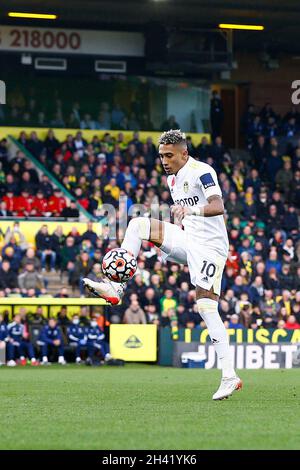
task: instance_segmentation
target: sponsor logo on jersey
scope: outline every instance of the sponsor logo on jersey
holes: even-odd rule
[[[206,189],[210,187],[215,186],[215,183],[213,179],[211,174],[209,173],[203,174],[205,175],[200,176],[200,180],[205,190]]]
[[[188,193],[189,187],[189,185],[187,181],[185,181],[183,187],[185,193]]]
[[[182,206],[192,206],[197,205],[198,201],[199,203],[199,197],[197,196],[193,196],[195,197],[184,198],[175,200],[174,203],[176,204],[180,204]]]
[[[201,281],[208,282],[208,277],[206,276],[202,278]]]
[[[132,335],[125,341],[124,346],[128,348],[139,348],[143,346],[142,342],[141,342],[137,336],[133,335]]]

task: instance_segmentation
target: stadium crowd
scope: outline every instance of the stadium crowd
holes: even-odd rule
[[[270,118],[279,123],[268,104],[259,115],[264,126],[253,131],[257,116],[250,106],[243,119],[248,151],[247,156],[232,155],[218,135],[210,145],[205,136],[197,147],[188,136],[189,154],[213,166],[217,172],[223,193],[230,244],[230,251],[223,279],[220,314],[228,327],[273,327],[300,328],[300,248],[299,225],[300,191],[300,139],[297,140],[297,129],[291,130],[289,125],[298,122],[298,113],[286,119],[286,133],[283,138],[269,129]],[[19,140],[72,194],[78,202],[103,224],[103,236],[99,239],[90,222],[84,235],[78,235],[75,228],[65,237],[59,227],[53,234],[49,234],[46,225],[42,225],[36,237],[36,246],[28,247],[16,232],[3,234],[2,260],[0,274],[0,297],[14,292],[24,296],[42,295],[47,291],[46,269],[66,272],[69,284],[84,296],[81,279],[87,275],[95,279],[101,277],[101,260],[106,251],[119,244],[110,234],[110,224],[104,204],[109,204],[115,208],[120,219],[134,204],[143,204],[146,216],[153,204],[159,204],[163,212],[166,206],[172,204],[167,184],[154,143],[150,137],[143,143],[135,131],[131,140],[127,143],[121,131],[115,139],[108,131],[101,138],[96,134],[90,143],[84,139],[80,131],[66,137],[65,142],[58,142],[53,131],[49,130],[47,138],[42,142],[34,131],[29,135],[22,131]],[[164,264],[157,249],[145,241],[138,262],[138,273],[130,282],[122,305],[110,309],[111,322],[142,323],[153,322],[163,326],[203,327],[197,312],[195,301],[195,291],[190,283],[187,268],[170,263]],[[65,199],[59,191],[54,191],[47,177],[40,178],[22,152],[18,152],[13,160],[7,160],[7,143],[4,138],[0,146],[1,171],[0,175],[1,215],[56,215],[75,217],[76,207],[68,207]]]

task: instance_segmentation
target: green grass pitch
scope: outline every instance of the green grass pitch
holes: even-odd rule
[[[244,382],[244,389],[227,400],[213,403],[211,396],[219,385],[220,371],[214,370],[163,368],[157,366],[128,364],[124,367],[107,367],[65,366],[0,368],[0,449],[145,449],[149,450],[204,449],[300,449],[300,370],[244,370],[239,373]]]

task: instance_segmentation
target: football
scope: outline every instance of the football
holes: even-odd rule
[[[137,268],[137,264],[136,260],[132,254],[126,250],[122,248],[117,248],[109,251],[104,257],[102,261],[102,270],[105,276],[106,276],[112,281],[121,283],[122,282],[127,282],[135,273]]]

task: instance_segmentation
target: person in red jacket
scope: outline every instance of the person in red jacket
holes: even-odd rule
[[[30,216],[33,209],[33,204],[34,198],[32,195],[31,196],[27,190],[23,190],[25,191],[22,191],[21,195],[16,198],[16,203],[15,210],[17,211],[17,215],[20,216]]]
[[[89,205],[89,200],[86,195],[85,195],[80,187],[77,187],[75,190],[75,194],[78,202],[83,208],[87,210],[87,209]]]
[[[226,263],[226,267],[232,268],[234,272],[234,277],[238,274],[239,270],[239,256],[233,245],[231,244],[229,248],[228,258]]]
[[[2,199],[6,204],[6,209],[14,214],[15,216],[17,198],[12,191],[8,191],[4,197]]]
[[[39,189],[34,198],[33,205],[34,209],[33,210],[35,211],[34,215],[39,216],[46,216],[48,211],[49,211],[48,206],[48,201],[46,197],[45,199],[43,192],[40,190]]]
[[[64,208],[66,207],[66,201],[62,194],[62,193],[59,189],[55,189],[53,195],[49,198],[48,205],[49,212],[50,212],[55,216],[59,216]]]
[[[300,329],[300,325],[297,321],[295,315],[289,315],[289,316],[284,326],[284,328],[289,330]]]

